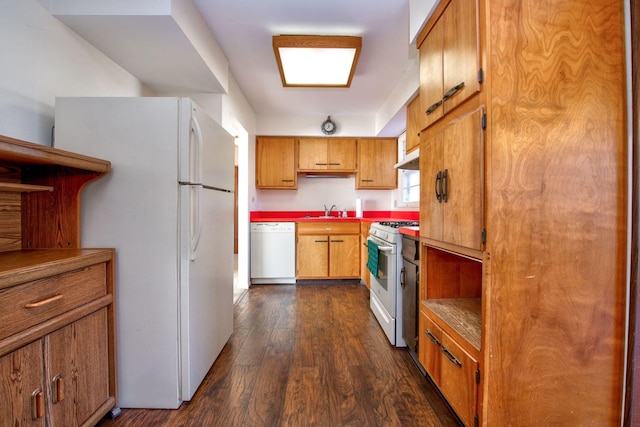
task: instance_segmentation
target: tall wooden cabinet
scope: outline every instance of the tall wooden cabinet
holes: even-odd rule
[[[419,92],[424,114],[421,135],[421,216],[422,266],[429,274],[421,274],[420,357],[438,386],[466,425],[474,425],[473,406],[480,426],[590,425],[611,426],[621,425],[624,389],[628,195],[627,178],[628,151],[625,118],[624,2],[582,1],[543,3],[526,0],[517,2],[498,0],[442,0],[419,36],[421,88]],[[449,228],[467,229],[465,215],[475,211],[470,244],[447,232],[447,211],[434,208],[432,199],[446,183],[437,174],[449,168],[438,159],[451,141],[468,175],[455,186],[463,189],[463,216],[454,216]],[[464,368],[477,362],[476,384],[452,366],[446,348]],[[460,71],[467,67],[448,64],[477,64],[447,83],[448,67]],[[486,114],[481,127],[463,124],[477,114]],[[447,392],[447,383],[458,384],[455,392]],[[442,66],[442,91],[438,90],[440,70]],[[463,358],[449,349],[459,347]],[[465,85],[448,95],[462,80]],[[462,147],[476,146],[473,154]],[[427,160],[423,153],[436,153]],[[460,36],[448,35],[454,29]]]
[[[84,185],[110,171],[109,162],[24,142],[0,136],[0,202],[2,206],[2,221],[0,245],[0,400],[4,403],[0,409],[0,425],[92,426],[110,411],[117,413],[117,403],[114,314],[114,251],[110,249],[79,249],[79,235],[80,193]]]

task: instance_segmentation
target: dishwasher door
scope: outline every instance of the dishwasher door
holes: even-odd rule
[[[296,247],[295,242],[295,222],[256,222],[251,224],[251,263],[250,267],[251,273],[251,282],[255,284],[290,284],[295,283]]]

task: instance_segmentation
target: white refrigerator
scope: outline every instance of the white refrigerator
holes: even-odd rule
[[[112,161],[112,173],[86,186],[82,194],[81,241],[82,247],[114,247],[116,251],[116,315],[119,406],[127,408],[177,408],[185,399],[189,401],[233,332],[233,242],[234,138],[188,98],[150,98],[56,98],[54,147]]]

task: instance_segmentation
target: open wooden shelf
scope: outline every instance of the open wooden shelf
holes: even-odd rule
[[[468,342],[478,352],[480,351],[481,341],[481,298],[444,298],[442,299],[431,299],[423,300],[422,304],[433,317],[433,320],[443,329],[448,332],[453,332],[458,336]]]
[[[15,183],[4,182],[0,182],[0,191],[9,192],[31,192],[48,191],[50,192],[54,190],[54,187],[52,186],[35,185]]]

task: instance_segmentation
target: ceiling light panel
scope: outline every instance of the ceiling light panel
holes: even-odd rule
[[[349,87],[354,74],[361,47],[361,37],[343,36],[273,36],[273,46],[281,77],[283,86],[306,87]]]

